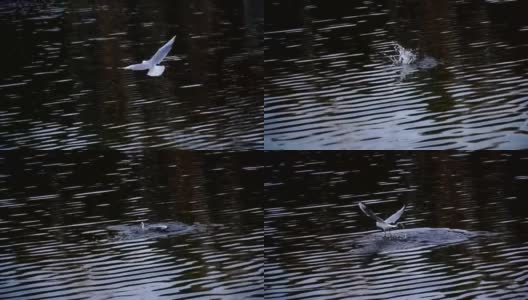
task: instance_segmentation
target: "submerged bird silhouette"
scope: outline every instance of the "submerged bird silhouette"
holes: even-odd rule
[[[161,224],[153,225],[149,225],[145,226],[144,222],[141,222],[141,227],[142,231],[148,230],[151,231],[167,231],[169,226]]]
[[[365,205],[361,202],[359,202],[359,206],[363,213],[364,213],[368,216],[376,221],[376,226],[384,231],[385,235],[387,233],[386,232],[399,227],[404,225],[400,223],[396,223],[398,220],[402,215],[404,211],[406,206],[404,205],[402,208],[386,219],[384,220],[379,217]]]
[[[158,50],[150,60],[146,61],[141,61],[143,63],[130,65],[123,69],[139,71],[140,70],[149,70],[148,75],[154,77],[162,75],[166,67],[157,65],[167,56],[171,49],[175,39],[175,36],[170,40]]]

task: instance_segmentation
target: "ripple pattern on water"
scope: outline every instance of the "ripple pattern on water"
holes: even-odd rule
[[[465,4],[451,4],[444,6],[445,0],[429,7],[425,3],[415,6],[416,15],[406,15],[406,3],[382,1],[377,5],[352,4],[341,6],[314,0],[312,6],[278,4],[267,7],[268,15],[276,21],[266,24],[265,39],[266,59],[264,124],[265,149],[528,149],[527,120],[528,84],[525,33],[516,29],[527,21],[520,21],[501,31],[494,30],[503,19],[480,12],[469,12]],[[394,43],[403,43],[405,47],[416,49],[418,57],[414,64],[396,66],[391,61]],[[502,10],[516,17],[515,10],[528,9],[526,4],[518,2],[502,5]],[[465,15],[465,24],[459,24],[454,20]],[[493,9],[487,4],[481,4],[480,9]]]
[[[196,4],[186,1],[171,5],[159,1],[129,5],[124,1],[116,1],[108,5],[69,4],[59,1],[1,1],[0,12],[5,44],[0,53],[6,59],[0,71],[0,137],[0,149],[32,148],[42,150],[108,148],[122,150],[138,148],[217,149],[259,149],[263,148],[262,61],[261,43],[263,14],[259,1],[240,1],[220,5]],[[177,36],[173,49],[165,64],[167,69],[161,78],[149,78],[144,72],[132,72],[122,69],[125,65],[148,58],[168,37]]]
[[[524,199],[528,190],[524,188],[527,160],[524,154],[495,152],[490,153],[424,152],[346,152],[318,153],[309,151],[281,155],[267,166],[267,181],[264,194],[271,201],[266,202],[264,228],[266,238],[265,253],[266,299],[466,299],[471,298],[510,299],[523,299],[528,295],[527,280],[528,237],[523,230],[528,221]],[[393,213],[403,203],[408,204],[402,220],[408,230],[425,227],[439,228],[444,227],[464,229],[477,234],[468,240],[450,244],[425,244],[421,247],[407,247],[404,239],[380,243],[383,251],[372,251],[374,247],[363,248],[366,237],[377,232],[373,221],[362,213],[357,205],[358,201],[364,201],[383,218]]]
[[[0,207],[0,299],[215,299],[263,299],[263,241],[262,222],[260,166],[251,154],[238,154],[187,152],[150,152],[130,154],[104,151],[79,153],[36,152],[21,156],[14,152],[0,156],[0,183],[3,187]],[[110,225],[137,224],[138,229],[141,221],[166,223],[203,224],[204,229],[169,235],[134,235],[129,238],[115,239],[108,229]]]

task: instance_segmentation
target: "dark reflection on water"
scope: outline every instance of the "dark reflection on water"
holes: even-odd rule
[[[258,154],[224,154],[183,152],[139,153],[98,153],[72,154],[51,152],[46,154],[36,153],[24,157],[19,154],[3,154],[0,161],[0,185],[2,189],[0,200],[0,299],[261,299],[263,286],[262,178]],[[151,222],[182,222],[188,224],[201,223],[209,230],[188,234],[174,235],[158,238],[141,238],[114,240],[109,238],[107,226],[129,222],[136,224],[147,219]]]
[[[508,149],[528,148],[527,104],[528,100],[528,20],[525,16],[528,6],[527,1],[453,1],[443,0],[407,1],[266,1],[265,54],[265,149],[481,149],[485,148]],[[387,56],[393,54],[394,42],[415,51],[419,58],[416,64],[402,67],[393,65]]]
[[[3,46],[0,51],[3,63],[0,69],[0,148],[28,147],[43,149],[107,148],[122,149],[142,147],[193,149],[251,149],[262,148],[262,43],[263,5],[261,0],[220,2],[216,1],[153,1],[0,1],[0,10]],[[162,77],[150,78],[143,72],[133,72],[120,68],[151,57],[157,49],[175,35],[177,39],[165,63],[166,69]]]
[[[528,206],[525,200],[528,195],[528,155],[524,153],[506,153],[498,152],[469,154],[452,152],[384,152],[313,153],[301,152],[276,154],[275,159],[269,161],[265,173],[265,218],[266,296],[270,299],[471,299],[475,298],[498,299],[525,299],[528,295]],[[383,217],[389,216],[404,204],[408,206],[402,220],[407,228],[444,227],[468,230],[472,232],[485,231],[496,233],[496,236],[481,236],[459,244],[434,248],[393,250],[386,253],[357,253],[354,241],[375,231],[374,222],[362,214],[356,204],[362,200]]]

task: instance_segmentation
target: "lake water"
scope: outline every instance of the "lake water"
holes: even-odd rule
[[[0,299],[186,299],[221,300],[285,299],[528,299],[528,153],[520,151],[451,151],[491,149],[528,149],[528,1],[516,0],[373,0],[355,1],[290,0],[180,0],[124,1],[0,0],[0,23],[3,41],[0,51],[0,150],[15,150],[0,152]],[[148,59],[174,36],[174,46],[163,63],[166,69],[160,78],[122,68]],[[385,234],[378,229],[370,209],[384,219],[399,211],[403,212],[398,229]],[[252,151],[248,150],[353,150],[367,151]]]
[[[262,84],[263,64],[262,38],[264,13],[262,0],[220,2],[187,0],[174,2],[158,0],[133,2],[127,1],[18,1],[0,1],[0,24],[2,31],[0,82],[0,149],[27,147],[38,149],[110,149],[155,148],[199,149],[259,149],[263,147],[262,135],[263,119]],[[176,35],[172,50],[164,63],[166,70],[162,77],[148,77],[145,72],[124,71],[122,67],[149,59],[157,49]]]
[[[266,1],[266,17],[264,38],[265,56],[265,94],[264,123],[265,149],[528,149],[528,20],[525,16],[528,6],[528,1],[452,1],[448,0],[400,1],[342,1],[301,0],[297,1]],[[394,52],[394,45],[400,45],[414,52],[420,61],[410,65],[394,65],[389,58]]]
[[[19,153],[2,153],[0,161],[0,299],[259,299],[263,298],[263,230],[261,165],[258,160],[258,155],[244,154],[233,155],[207,152],[154,152],[138,153],[94,152],[78,154],[37,152],[24,156]],[[138,225],[142,222],[178,222],[204,225],[208,230],[164,236],[138,236],[115,239],[106,227],[113,225],[128,224]]]
[[[525,200],[528,195],[528,155],[519,153],[487,152],[466,153],[446,152],[306,152],[282,153],[266,164],[265,179],[265,269],[266,299],[526,299],[528,292],[528,206]],[[480,235],[463,242],[429,247],[425,244],[412,247],[405,246],[407,239],[402,239],[402,249],[391,248],[392,239],[378,249],[360,248],[362,239],[377,231],[373,220],[364,215],[357,206],[361,200],[384,219],[407,204],[401,220],[407,229],[420,228],[448,228],[466,230]]]

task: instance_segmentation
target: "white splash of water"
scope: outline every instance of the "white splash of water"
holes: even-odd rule
[[[389,58],[393,63],[395,65],[408,65],[412,63],[416,60],[416,55],[413,51],[412,49],[406,49],[400,45],[395,43],[394,48],[396,55],[389,56]]]

